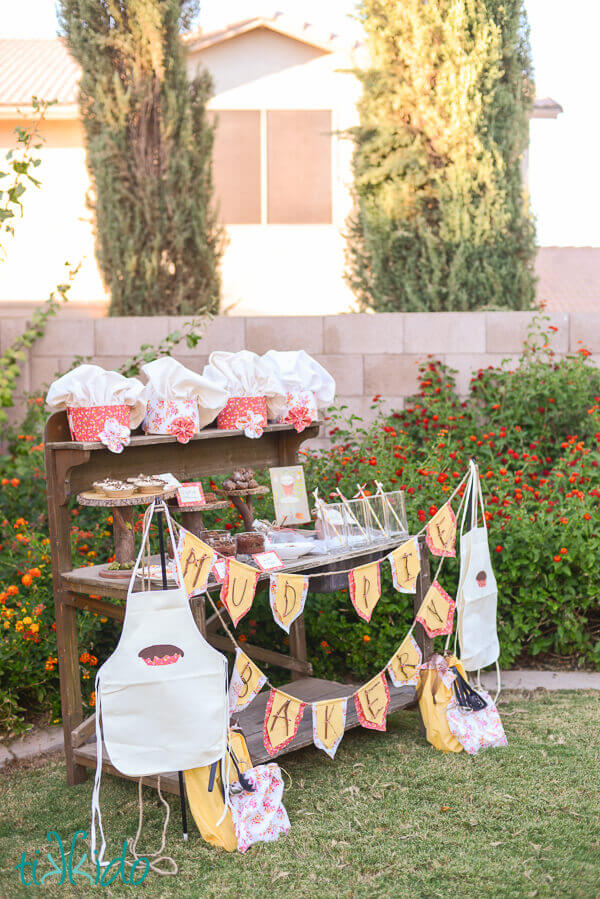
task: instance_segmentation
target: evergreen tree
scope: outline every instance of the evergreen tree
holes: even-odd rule
[[[535,230],[522,183],[521,162],[528,140],[528,114],[532,106],[533,87],[527,24],[522,0],[361,0],[359,13],[366,32],[371,67],[357,72],[363,89],[359,105],[360,125],[354,132],[355,208],[348,223],[347,278],[362,308],[383,311],[458,310],[501,307],[530,309],[535,298]]]
[[[222,232],[217,224],[213,204],[212,163],[213,127],[206,115],[206,103],[213,85],[207,72],[189,82],[180,31],[187,28],[196,12],[196,0],[59,0],[60,21],[71,53],[81,66],[80,107],[86,134],[87,157],[93,188],[92,206],[95,211],[97,256],[105,283],[111,294],[111,315],[187,314],[218,310],[220,291],[219,263],[222,250]]]

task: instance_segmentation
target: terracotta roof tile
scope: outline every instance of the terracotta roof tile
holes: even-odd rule
[[[56,100],[62,105],[71,105],[77,103],[80,68],[69,54],[63,41],[59,39],[0,39],[0,106],[28,105],[34,95],[46,100]]]

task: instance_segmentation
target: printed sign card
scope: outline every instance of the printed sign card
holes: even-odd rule
[[[201,482],[186,482],[181,485],[177,491],[177,502],[180,507],[191,506],[201,504],[205,504],[205,499],[203,489]]]
[[[292,526],[310,522],[311,520],[305,483],[303,466],[289,466],[288,467],[270,468],[270,474],[277,526]]]
[[[281,569],[285,566],[276,551],[271,550],[269,551],[253,554],[252,557],[263,571],[276,571]]]

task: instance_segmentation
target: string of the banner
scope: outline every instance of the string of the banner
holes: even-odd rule
[[[334,573],[337,575],[348,574],[356,569],[356,564],[350,568],[346,569],[337,569],[333,572],[304,573],[301,571],[298,573],[307,578],[317,578],[329,573]],[[467,471],[448,499],[444,500],[444,505],[450,504],[468,478],[469,472]],[[392,557],[394,551],[406,541],[402,541],[398,546],[377,559],[368,564],[373,564],[380,563]],[[227,563],[232,558],[222,554],[217,550],[211,547],[216,556],[221,560]],[[418,537],[425,533],[431,519],[420,530],[409,539],[418,539]],[[178,533],[183,529],[177,522],[173,521],[175,528]]]
[[[207,589],[204,592],[226,633],[235,648],[245,655],[246,654],[229,628],[222,615],[220,610]],[[291,698],[297,700],[297,697],[293,697],[278,688],[269,680],[264,671],[256,666],[256,667],[265,678],[264,684],[271,689]],[[332,698],[327,700],[329,702],[335,702],[344,699],[354,699],[366,684],[361,684],[353,693],[342,696]],[[403,640],[394,652],[386,664],[377,674],[385,674]],[[444,562],[447,557],[442,556],[434,577],[433,582],[437,581]],[[415,614],[410,628],[405,638],[411,636],[417,623],[417,618]],[[463,494],[456,516],[457,520],[461,510],[465,496]],[[461,484],[459,484],[453,494],[445,503],[450,503],[453,497],[457,494]],[[450,534],[444,544],[444,550],[447,547],[452,535]],[[468,472],[463,481],[468,477]],[[343,572],[334,572],[337,574]]]

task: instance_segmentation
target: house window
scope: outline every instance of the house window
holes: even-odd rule
[[[214,151],[214,173],[216,194],[219,200],[221,221],[226,224],[332,224],[332,110],[229,110],[219,112]]]
[[[219,204],[219,217],[222,222],[228,224],[259,224],[261,220],[261,115],[259,110],[223,110],[217,112],[217,123],[213,153],[213,173],[216,197]]]

